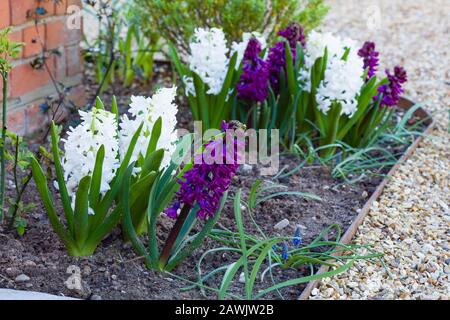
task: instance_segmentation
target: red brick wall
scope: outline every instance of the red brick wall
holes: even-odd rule
[[[79,45],[82,38],[82,29],[69,29],[66,22],[68,18],[67,9],[69,5],[77,5],[81,8],[82,0],[60,0],[58,5],[52,0],[0,0],[0,30],[11,25],[13,30],[9,38],[25,43],[23,51],[19,57],[13,61],[13,68],[10,74],[8,89],[8,129],[22,135],[29,135],[46,126],[51,118],[51,113],[43,111],[40,107],[48,96],[54,96],[56,92],[52,79],[64,84],[68,95],[75,105],[81,106],[85,103],[82,82],[83,67]],[[38,58],[42,56],[43,46],[47,50],[57,50],[58,54],[47,55],[46,64],[52,75],[51,77],[45,68],[36,70],[30,65]],[[35,15],[37,7],[45,8],[47,13],[43,15]],[[0,101],[4,98],[0,89]]]

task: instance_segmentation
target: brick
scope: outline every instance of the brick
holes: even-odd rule
[[[37,70],[31,67],[30,63],[26,63],[21,65],[16,66],[12,71],[12,91],[11,95],[15,98],[34,91],[39,89],[41,87],[50,83],[51,79],[48,73],[44,68]],[[54,72],[54,63],[47,62],[51,72]]]
[[[44,18],[53,15],[55,11],[55,6],[52,0],[11,0],[11,19],[13,25],[18,25],[22,24],[27,21],[33,20],[36,18]],[[37,7],[43,7],[48,12],[44,15],[36,16],[36,11],[35,13]]]
[[[58,15],[66,15],[67,4],[67,0],[60,0],[60,2],[59,3],[55,5],[55,14]]]
[[[13,25],[19,25],[29,20],[33,19],[34,14],[33,13],[37,6],[37,4],[36,0],[9,0],[11,3],[11,21]]]
[[[84,107],[85,106],[87,101],[85,92],[86,93],[84,85],[78,85],[80,86],[73,87],[71,88],[67,97],[67,98],[72,104],[78,108]]]
[[[25,135],[28,136],[41,130],[45,128],[49,124],[51,117],[50,111],[45,113],[41,110],[41,106],[45,101],[44,99],[40,99],[29,106],[24,110],[24,119]]]
[[[36,26],[34,25],[28,27],[23,30],[23,40],[25,44],[23,52],[25,57],[29,57],[38,54],[42,52],[42,48],[41,41],[45,41],[45,25],[40,24]]]
[[[66,35],[64,33],[64,24],[63,20],[59,19],[58,20],[46,23],[46,43],[47,49],[53,49],[58,47],[64,44],[65,39]]]
[[[46,41],[47,49],[53,49],[61,46],[66,44],[70,44],[79,43],[82,39],[82,34],[80,29],[69,29],[66,23],[66,19],[62,17],[60,19],[50,22],[46,24],[46,35],[47,39]]]
[[[66,48],[65,52],[66,60],[66,66],[67,70],[66,75],[70,77],[71,76],[81,73],[83,70],[83,62],[81,52],[79,45],[74,45],[76,46],[71,46]]]
[[[2,29],[10,25],[10,7],[9,0],[2,0],[0,6],[0,29]]]
[[[23,108],[19,108],[21,109],[13,110],[9,111],[7,115],[7,129],[17,134],[22,136],[25,135],[26,129],[24,124],[25,122],[25,113]]]
[[[81,9],[82,5],[82,0],[67,0],[67,5],[68,7],[72,5],[75,5],[80,7]]]
[[[54,74],[53,74],[56,80],[61,81],[65,80],[67,67],[66,66],[66,59],[64,50],[61,51],[59,55],[56,55],[56,54],[52,56],[52,61],[49,61],[49,63],[53,63],[54,65]]]

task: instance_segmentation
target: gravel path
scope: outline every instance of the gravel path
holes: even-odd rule
[[[450,79],[449,63],[450,43],[450,2],[446,0],[381,1],[329,0],[332,9],[323,29],[354,38],[362,42],[367,39],[375,41],[381,54],[382,65],[392,67],[396,64],[405,65],[409,79],[406,96],[413,100],[425,103],[425,107],[432,112],[438,123],[437,129],[423,141],[412,157],[403,165],[388,185],[378,202],[374,203],[370,213],[359,230],[354,242],[361,244],[373,244],[377,250],[384,252],[390,276],[381,264],[359,262],[346,273],[323,281],[312,293],[311,299],[450,299],[450,213],[449,209],[450,185],[450,137],[449,133]]]

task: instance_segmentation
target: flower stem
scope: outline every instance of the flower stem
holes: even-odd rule
[[[0,160],[1,164],[0,173],[1,177],[0,178],[0,223],[3,219],[4,203],[5,181],[5,154],[6,134],[7,104],[7,92],[8,72],[2,73],[3,85],[3,90],[2,113],[2,130],[0,152]]]
[[[167,263],[174,244],[189,213],[191,209],[191,206],[185,204],[181,210],[180,214],[177,219],[175,224],[172,229],[167,239],[161,254],[160,256],[159,267],[163,271]]]

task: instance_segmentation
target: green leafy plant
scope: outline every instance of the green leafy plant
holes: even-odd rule
[[[262,237],[246,234],[244,229],[241,210],[241,192],[239,189],[234,198],[234,208],[237,232],[223,229],[214,229],[210,235],[213,239],[224,245],[223,246],[206,251],[197,262],[198,280],[182,290],[191,290],[198,287],[205,296],[211,292],[216,292],[218,299],[231,298],[241,300],[259,299],[269,294],[274,294],[284,300],[282,289],[315,280],[333,276],[349,269],[356,260],[380,259],[383,255],[364,245],[347,245],[340,243],[341,231],[339,225],[333,225],[325,229],[309,244],[302,244],[301,235],[297,234],[292,237],[268,237],[262,233]],[[210,255],[227,252],[238,255],[237,261],[206,272],[202,266],[203,261]],[[309,270],[308,275],[278,282],[274,275],[276,269],[286,269],[297,270],[301,268]],[[229,289],[240,271],[245,281],[245,289],[242,295],[237,294]],[[207,285],[208,279],[218,276],[223,273],[222,281],[219,287],[211,287]],[[245,204],[249,208],[250,203],[256,199],[257,186],[254,185],[249,196],[249,202]],[[318,266],[326,265],[332,270],[319,274],[315,273]],[[265,289],[255,288],[257,283],[266,284]],[[328,239],[332,234],[333,240]]]
[[[121,202],[124,213],[124,224],[131,241],[138,254],[144,257],[146,266],[151,269],[162,271],[171,271],[201,245],[203,241],[208,235],[219,218],[228,194],[227,190],[239,166],[235,163],[224,163],[222,158],[219,163],[203,163],[206,154],[217,147],[225,149],[227,139],[224,133],[220,133],[198,150],[191,161],[181,169],[177,161],[172,161],[169,167],[158,174],[153,184],[149,195],[147,211],[148,230],[147,235],[147,247],[139,238],[133,225],[130,210],[132,197],[129,192],[129,180],[124,181]],[[157,221],[164,209],[167,216],[176,220],[160,251],[157,235]],[[191,149],[187,146],[192,144],[192,135],[187,135],[180,141],[174,155],[180,159],[186,159],[186,152]],[[236,129],[233,124],[224,123],[223,130]],[[195,225],[200,230],[192,235]],[[234,141],[234,152],[237,152],[237,142]],[[201,163],[193,160],[200,159]],[[223,153],[222,157],[227,157]],[[237,161],[236,154],[234,158]]]
[[[158,245],[158,240],[156,234],[156,225],[158,217],[163,211],[167,207],[172,203],[176,193],[179,189],[178,181],[183,175],[193,165],[187,165],[177,174],[174,172],[180,167],[176,163],[172,162],[169,167],[157,175],[149,193],[146,215],[148,232],[147,231],[148,250],[139,238],[134,225],[130,209],[132,205],[130,201],[134,200],[128,190],[130,190],[130,181],[125,181],[122,192],[121,203],[124,213],[124,217],[123,221],[125,228],[136,251],[145,258],[145,263],[148,268],[159,270],[171,270],[174,268],[200,245],[219,217],[222,208],[226,199],[226,195],[223,197],[222,202],[214,218],[207,221],[203,227],[201,232],[194,236],[190,235],[191,230],[198,220],[196,215],[199,209],[198,205],[191,207],[185,207],[184,213],[180,215],[161,252],[159,252]],[[174,154],[178,154],[181,158],[185,157],[184,149],[186,145],[191,143],[192,136],[187,134],[179,143],[177,149]]]
[[[61,197],[66,225],[59,219],[50,188],[47,183],[47,178],[42,168],[36,159],[32,156],[31,163],[34,180],[47,212],[50,221],[54,229],[66,247],[69,254],[73,256],[90,256],[104,237],[120,222],[121,214],[120,206],[113,209],[113,203],[120,190],[123,181],[131,176],[134,164],[128,166],[134,148],[142,127],[137,130],[125,156],[111,184],[111,188],[101,197],[100,188],[105,149],[102,144],[96,154],[95,166],[92,175],[87,175],[81,179],[74,200],[75,204],[73,208],[70,197],[68,192],[60,159],[60,151],[58,145],[58,138],[56,126],[53,122],[51,128],[52,149],[53,159],[59,192]],[[93,210],[94,214],[89,214],[89,210]]]
[[[97,18],[99,26],[98,35],[95,39],[90,40],[85,36],[85,44],[87,48],[85,52],[85,60],[93,64],[95,72],[95,76],[99,86],[96,96],[105,90],[118,79],[122,81],[125,86],[129,87],[136,78],[140,78],[147,82],[150,81],[153,75],[154,53],[159,50],[158,39],[159,41],[159,34],[153,31],[146,34],[142,32],[141,24],[144,17],[137,15],[135,9],[134,5],[127,3],[121,3],[117,1],[102,0],[98,2],[93,2],[84,8],[87,13]]]
[[[2,131],[0,145],[0,166],[1,164],[0,173],[0,222],[3,220],[4,210],[5,176],[6,178],[5,167],[5,143],[7,132],[6,124],[7,114],[8,81],[9,75],[12,68],[11,59],[15,58],[21,52],[22,43],[14,42],[9,39],[9,35],[11,31],[10,27],[0,30],[0,75],[2,79]]]
[[[185,87],[187,97],[194,121],[201,121],[203,130],[207,130],[212,128],[219,129],[223,120],[230,120],[232,109],[232,104],[236,93],[233,89],[240,74],[240,68],[236,68],[237,60],[237,53],[232,54],[224,74],[226,74],[223,82],[220,88],[212,90],[212,87],[201,78],[200,75],[193,71],[191,67],[181,61],[176,49],[174,46],[170,45],[169,50],[169,54],[174,65]],[[192,81],[191,85],[185,81]]]
[[[348,156],[342,150],[355,150],[372,146],[382,134],[393,124],[390,120],[403,92],[403,84],[407,81],[406,72],[402,67],[396,66],[393,73],[386,69],[386,76],[378,80],[377,76],[378,56],[374,43],[366,41],[360,49],[354,40],[337,37],[329,33],[310,32],[306,40],[304,31],[299,24],[292,24],[279,32],[280,39],[269,50],[268,58],[263,61],[264,51],[260,51],[260,44],[253,42],[247,48],[248,57],[244,62],[242,74],[237,86],[237,108],[232,117],[245,118],[251,116],[250,126],[260,129],[279,128],[282,144],[288,149],[301,145],[306,150],[317,149],[322,159],[329,159],[339,152],[341,156]],[[240,96],[244,96],[246,100],[239,100]],[[267,77],[268,81],[260,81]]]
[[[326,15],[328,9],[323,0],[272,0],[268,1],[262,0],[251,0],[247,1],[235,0],[226,1],[220,0],[210,0],[206,2],[201,0],[177,0],[171,1],[149,0],[136,0],[136,6],[141,15],[149,16],[147,20],[142,20],[145,30],[153,30],[155,25],[159,26],[162,38],[175,45],[180,52],[187,52],[190,39],[196,27],[213,27],[222,28],[232,41],[240,41],[243,32],[252,31],[257,31],[268,36],[275,34],[282,27],[293,21],[298,22],[305,26],[308,31],[318,26]]]
[[[9,171],[11,171],[13,175],[13,182],[15,193],[15,197],[8,198],[9,207],[8,210],[7,215],[9,219],[9,228],[15,228],[19,235],[23,235],[25,233],[25,229],[27,225],[27,221],[24,215],[36,206],[34,203],[29,203],[25,204],[22,199],[23,192],[22,190],[23,186],[28,182],[28,177],[26,173],[30,171],[31,158],[33,154],[28,148],[27,143],[19,136],[12,132],[7,131],[7,143],[12,146],[12,150],[10,151],[6,148],[5,153],[6,159],[12,166]]]

